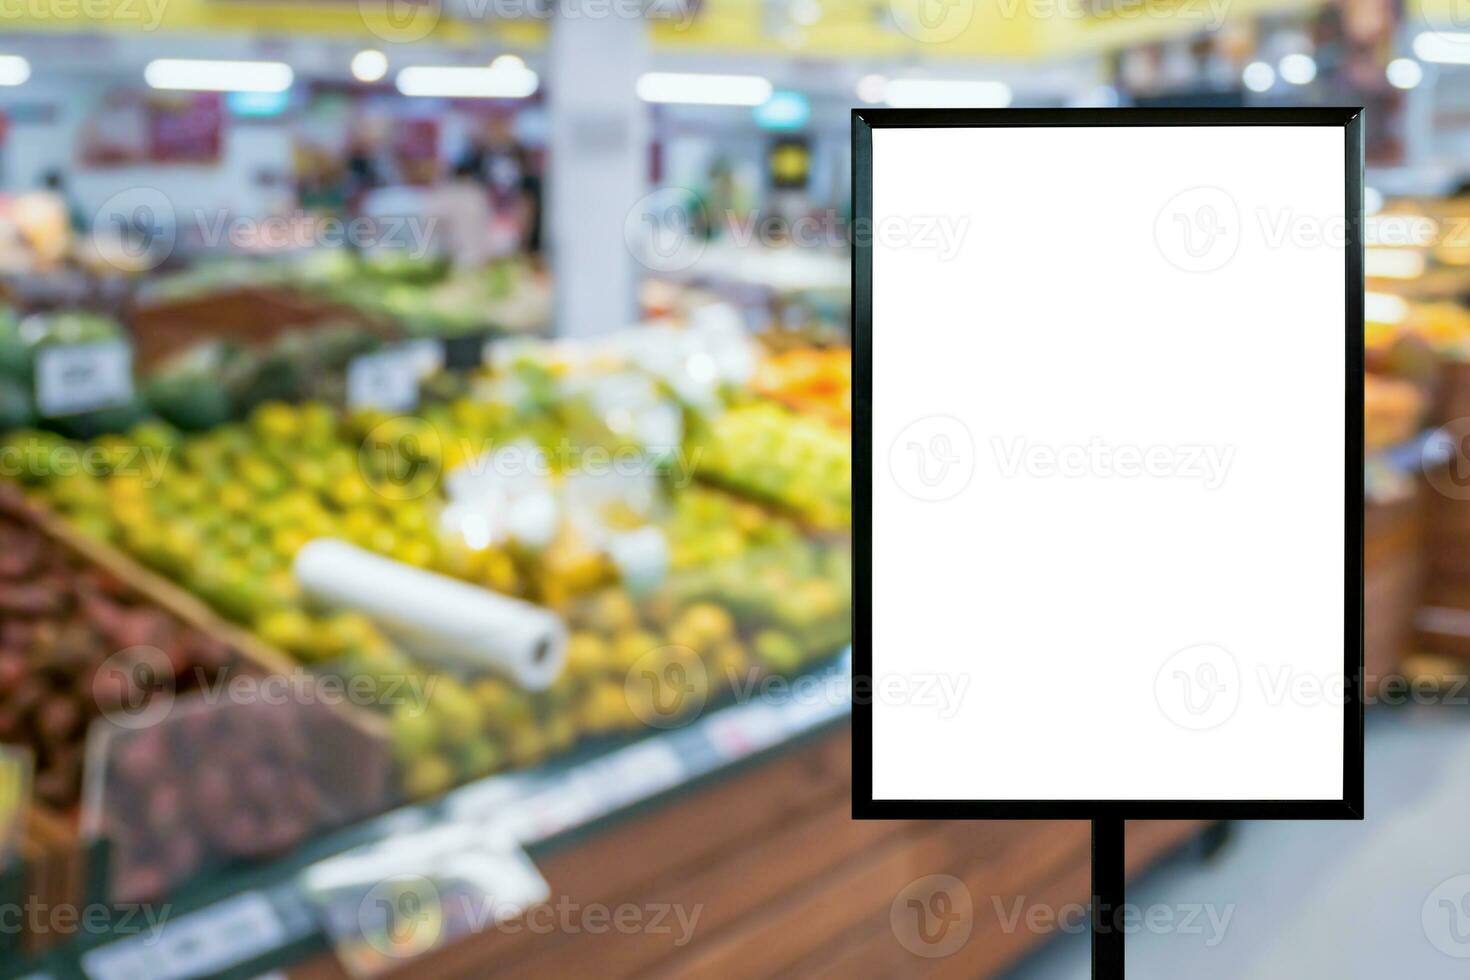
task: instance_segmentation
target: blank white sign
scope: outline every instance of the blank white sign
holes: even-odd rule
[[[874,800],[1342,800],[1344,793],[1345,136],[1336,126],[875,128],[872,133],[872,795]]]

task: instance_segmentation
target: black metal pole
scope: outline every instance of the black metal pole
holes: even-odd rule
[[[1120,928],[1121,912],[1125,899],[1124,847],[1124,820],[1116,818],[1094,819],[1091,825],[1092,911],[1092,980],[1124,980],[1124,935]]]

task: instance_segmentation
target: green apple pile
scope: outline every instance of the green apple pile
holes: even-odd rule
[[[852,466],[850,436],[817,417],[798,414],[770,401],[752,401],[731,409],[713,421],[690,455],[697,477],[779,506],[815,528],[832,531],[850,526]]]

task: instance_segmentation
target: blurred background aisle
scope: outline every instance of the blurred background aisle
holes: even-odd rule
[[[1159,926],[1129,941],[1135,977],[1461,977],[1470,951],[1470,860],[1459,829],[1470,768],[1466,681],[1470,622],[1470,9],[1445,0],[0,0],[0,975],[121,978],[299,976],[1083,976],[1086,944],[1074,928],[1088,889],[1086,826],[850,821],[851,462],[850,242],[876,232],[850,222],[849,113],[854,106],[1121,107],[1364,105],[1367,158],[1367,610],[1369,818],[1364,824],[1130,827],[1134,898]],[[949,249],[966,230],[938,220],[914,231],[916,248]],[[1218,214],[1182,214],[1185,234],[1211,234]]]

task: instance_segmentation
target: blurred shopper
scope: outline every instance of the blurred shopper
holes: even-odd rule
[[[471,145],[456,166],[456,174],[471,176],[485,186],[496,212],[510,211],[521,231],[521,251],[538,255],[542,248],[543,185],[530,153],[514,136],[513,119],[497,117],[488,120],[482,129],[472,137]]]
[[[83,236],[90,231],[91,223],[66,193],[64,176],[58,171],[52,169],[42,177],[42,188],[17,196],[10,207],[10,218],[22,247],[29,255],[30,263],[37,269],[50,269],[63,264],[70,253],[74,238]]]
[[[68,224],[73,233],[80,236],[90,232],[92,221],[68,190],[66,178],[63,172],[57,169],[53,169],[46,172],[43,178],[45,192],[59,199],[66,212]]]
[[[350,140],[343,170],[343,181],[342,196],[349,213],[355,215],[359,213],[364,198],[372,191],[385,185],[375,146],[369,137],[361,133],[355,133]]]
[[[439,254],[448,257],[458,267],[468,269],[480,268],[495,256],[496,248],[493,234],[494,210],[478,171],[469,162],[460,162],[450,179],[441,182],[429,191],[425,206],[425,218],[431,231],[432,248]]]

